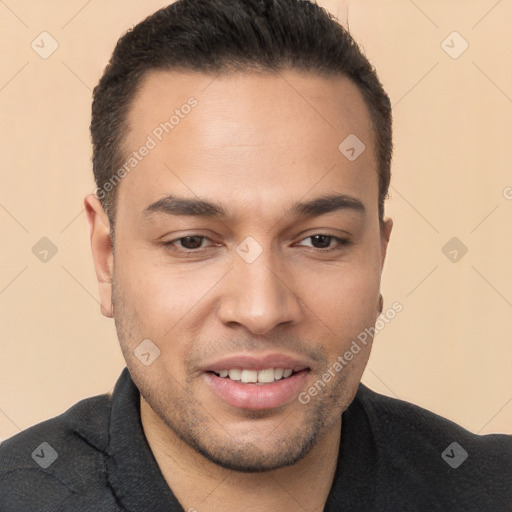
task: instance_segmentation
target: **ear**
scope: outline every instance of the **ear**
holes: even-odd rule
[[[381,272],[384,265],[385,260],[387,251],[388,244],[390,239],[391,232],[393,227],[393,219],[387,217],[382,220],[380,231],[381,231]]]
[[[89,194],[84,198],[84,203],[90,240],[96,275],[99,287],[101,309],[102,315],[113,319],[112,294],[113,254],[112,241],[110,235],[110,224],[107,216],[98,198],[93,194]]]
[[[380,226],[381,256],[381,273],[383,268],[386,256],[388,246],[393,225],[393,220],[388,217],[383,219]],[[376,321],[381,314],[383,310],[383,297],[381,293],[379,293],[378,303],[376,313]]]

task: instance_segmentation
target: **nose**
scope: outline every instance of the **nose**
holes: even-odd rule
[[[264,251],[256,260],[250,263],[235,255],[234,266],[224,282],[224,287],[217,313],[221,322],[232,327],[236,325],[241,325],[256,335],[265,335],[276,327],[283,324],[296,325],[301,321],[303,314],[300,298],[295,291],[288,272],[282,270],[284,266],[276,264],[271,257],[269,251]]]

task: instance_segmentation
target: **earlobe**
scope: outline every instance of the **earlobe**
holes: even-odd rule
[[[107,215],[97,197],[93,194],[90,194],[84,198],[84,203],[94,265],[99,288],[101,311],[104,316],[113,318],[112,291],[113,261],[113,254],[112,241],[110,235],[110,223]]]

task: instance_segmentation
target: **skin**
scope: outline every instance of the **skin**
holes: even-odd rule
[[[126,363],[141,394],[141,418],[145,434],[165,478],[185,510],[211,511],[237,509],[252,511],[322,510],[332,484],[342,432],[341,415],[353,399],[370,353],[370,343],[306,405],[294,397],[281,406],[260,412],[232,406],[219,398],[205,382],[204,365],[231,354],[286,354],[308,362],[308,371],[300,391],[308,390],[350,346],[353,339],[376,321],[381,274],[392,225],[391,219],[378,220],[378,180],[374,138],[369,112],[357,87],[345,77],[329,77],[289,70],[275,74],[250,72],[215,76],[177,71],[148,73],[132,104],[128,119],[127,152],[136,150],[160,123],[192,95],[199,103],[117,186],[116,246],[113,254],[108,218],[94,194],[86,197],[85,204],[103,314],[114,318]],[[148,206],[170,194],[188,199],[203,199],[224,207],[226,219],[145,211]],[[362,202],[365,212],[348,207],[306,217],[292,216],[292,204],[340,193]],[[365,144],[366,150],[351,163],[337,147],[352,132]],[[132,352],[147,337],[160,349],[160,355],[147,367]],[[248,235],[254,238],[263,250],[256,260],[248,264],[235,250]],[[179,237],[199,236],[200,251]],[[343,246],[333,238],[309,238],[321,234],[348,240]]]

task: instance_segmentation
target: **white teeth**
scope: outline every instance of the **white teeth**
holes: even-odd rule
[[[229,377],[231,380],[240,381],[243,383],[271,383],[291,376],[293,372],[292,369],[275,368],[268,368],[260,371],[247,369],[242,370],[238,369],[223,370],[217,371],[218,377],[225,378]]]
[[[258,382],[258,372],[255,370],[242,370],[241,375],[241,381],[244,383],[254,383]]]
[[[263,383],[269,383],[274,382],[275,377],[274,376],[274,370],[272,369],[265,369],[267,370],[262,370],[258,372],[257,377],[258,382]]]
[[[237,369],[232,369],[228,372],[230,380],[240,381],[241,379],[241,370]]]

